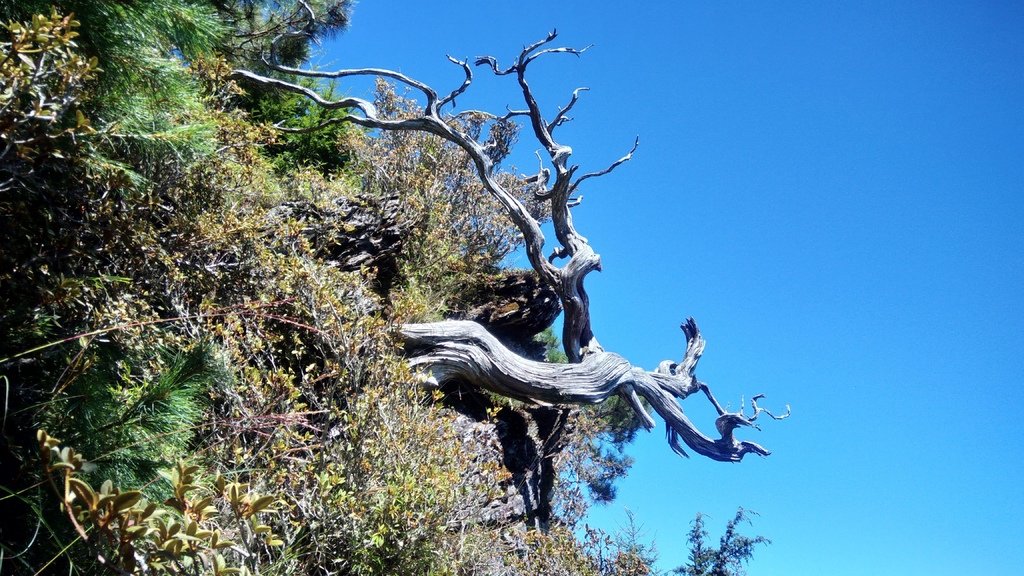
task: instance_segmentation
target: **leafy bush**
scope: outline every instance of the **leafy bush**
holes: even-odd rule
[[[197,476],[200,467],[179,464],[163,475],[169,483],[171,496],[161,504],[147,501],[139,490],[120,490],[108,479],[97,490],[80,476],[91,465],[71,447],[61,448],[59,440],[40,429],[37,434],[41,461],[46,479],[60,498],[69,518],[82,540],[95,549],[101,565],[120,574],[185,574],[210,573],[216,575],[251,574],[272,555],[269,549],[283,545],[269,525],[264,523],[267,515],[276,512],[274,496],[255,493],[245,483],[229,482],[219,474],[211,484],[203,483]]]
[[[387,131],[374,138],[365,138],[354,143],[357,165],[370,192],[379,198],[398,197],[406,208],[408,216],[417,223],[409,238],[405,239],[401,269],[405,281],[397,298],[415,313],[408,320],[439,319],[436,315],[452,308],[453,303],[464,301],[487,275],[495,273],[501,261],[522,242],[518,232],[496,200],[488,196],[479,183],[475,168],[461,149],[432,135],[411,131]],[[392,85],[380,80],[377,86],[375,105],[381,114],[396,118],[415,116],[418,112],[418,104],[396,93]],[[492,152],[496,160],[505,159],[517,137],[516,124],[504,122],[490,127],[489,132]],[[541,206],[512,173],[506,172],[498,176],[510,189],[518,190],[520,199],[540,216]],[[478,134],[488,126],[484,117],[467,117],[460,120],[469,134]]]
[[[0,67],[0,133],[4,147],[0,154],[0,193],[7,192],[19,184],[24,185],[35,180],[34,173],[40,166],[40,161],[66,147],[78,137],[92,133],[89,121],[78,107],[87,82],[96,76],[98,65],[96,57],[86,59],[78,53],[75,41],[79,22],[68,16],[60,16],[55,9],[47,16],[39,14],[26,23],[12,22],[2,25],[7,37],[0,42],[0,54],[4,55]]]

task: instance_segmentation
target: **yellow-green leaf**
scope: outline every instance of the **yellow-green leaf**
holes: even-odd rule
[[[138,491],[128,491],[120,494],[114,498],[113,504],[114,510],[119,512],[130,508],[142,499],[142,493]]]
[[[251,505],[251,509],[254,513],[259,512],[263,510],[268,508],[274,501],[274,496],[262,496],[253,501]]]
[[[70,487],[81,500],[85,502],[86,506],[91,510],[96,508],[98,499],[96,494],[89,484],[75,477],[68,478],[68,482]]]

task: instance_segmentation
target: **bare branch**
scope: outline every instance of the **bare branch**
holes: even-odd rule
[[[299,0],[298,3],[301,8],[303,8],[306,13],[309,20],[311,21],[315,21],[316,17],[315,13],[308,3],[303,0]]]
[[[520,58],[521,59],[541,46],[554,40],[558,35],[557,29],[553,29],[544,39],[537,41],[523,49]]]
[[[641,419],[642,424],[646,430],[652,430],[657,424],[644,407],[637,394],[635,388],[632,384],[626,383],[620,386],[618,393],[621,397],[625,399],[628,404]]]
[[[285,66],[268,61],[263,62],[276,71],[287,74],[310,78],[335,79],[358,76],[374,76],[388,78],[406,85],[422,93],[427,98],[428,108],[437,105],[438,99],[436,91],[428,85],[399,72],[388,69],[369,68],[346,69],[331,71],[327,71],[304,69]],[[235,71],[239,73],[244,73],[253,76],[257,75],[244,71]]]
[[[565,47],[547,49],[534,53],[524,60],[521,65],[524,66],[536,59],[547,54],[564,53],[579,56],[594,46],[592,44],[580,49]]]
[[[474,61],[474,65],[478,66],[485,65],[491,68],[495,75],[507,75],[517,71],[515,66],[503,70],[499,68],[496,58],[489,56],[479,56]]]
[[[504,115],[498,116],[489,112],[478,110],[467,110],[456,113],[452,116],[456,118],[471,117],[477,116],[500,122],[509,120],[512,118],[519,116],[528,116],[530,111],[522,110],[513,110],[509,109]]]
[[[625,155],[614,162],[609,166],[603,170],[585,174],[576,180],[570,187],[570,193],[576,190],[582,182],[588,179],[605,175],[613,171],[615,168],[631,159],[633,154],[637,150],[639,143],[639,137],[637,137],[631,150]]]
[[[564,177],[563,173],[569,170],[565,164],[571,152],[570,148],[558,145],[551,137],[551,128],[561,123],[557,118],[551,127],[544,120],[539,106],[525,78],[527,66],[535,59],[546,54],[562,53],[580,55],[591,47],[589,46],[579,49],[563,47],[546,49],[537,51],[540,47],[553,41],[557,36],[557,30],[553,30],[545,39],[533,43],[522,50],[516,64],[504,69],[500,68],[496,59],[491,56],[478,57],[475,61],[475,65],[487,65],[497,76],[515,73],[519,82],[524,98],[530,113],[531,123],[536,137],[548,152],[557,172],[556,181]],[[567,108],[571,107],[579,97],[577,90]]]
[[[551,175],[551,171],[544,166],[544,162],[539,152],[535,151],[539,165],[538,172],[533,176],[526,179],[527,183],[535,183],[537,187],[534,193],[536,200],[541,201],[548,200],[551,195],[551,191],[546,187]]]
[[[703,353],[705,342],[698,327],[693,317],[689,317],[681,326],[687,342],[687,347],[682,360],[676,371],[693,377],[695,372],[696,366]]]
[[[456,59],[447,55],[447,59],[451,62],[462,67],[465,75],[465,79],[461,86],[452,91],[449,95],[441,99],[438,104],[439,109],[450,103],[455,104],[455,98],[465,92],[472,83],[472,70],[466,61]]]
[[[282,132],[297,134],[304,134],[317,132],[330,126],[352,121],[345,118],[331,118],[311,127],[301,128],[296,128],[285,126],[283,121],[275,123],[274,128]]]
[[[328,100],[312,89],[279,79],[259,75],[246,70],[236,70],[232,72],[232,77],[240,77],[267,86],[303,95],[322,107],[329,109],[357,108],[369,116],[375,117],[377,113],[373,104],[366,100],[352,97],[335,100]]]
[[[774,420],[782,420],[788,418],[791,414],[790,406],[787,403],[785,414],[780,415],[776,415],[764,408],[758,407],[757,400],[764,398],[765,394],[757,394],[751,398],[751,405],[754,411],[753,415],[748,420],[752,422],[756,420],[760,413],[764,413]]]
[[[555,128],[572,119],[566,116],[567,114],[577,102],[581,91],[589,91],[589,88],[585,87],[581,87],[574,90],[569,103],[561,109],[554,119],[548,124],[547,128],[549,133],[554,131]]]
[[[517,63],[505,69],[500,68],[496,59],[491,56],[481,56],[476,58],[475,65],[486,65],[491,68],[495,75],[508,75],[514,73],[521,72],[525,67],[536,55],[532,56],[530,55],[540,47],[554,40],[557,36],[557,30],[553,30],[543,39],[535,42],[523,48],[517,60]],[[559,49],[559,51],[567,51],[570,49]],[[581,49],[576,52],[582,52]]]
[[[422,115],[418,117],[402,119],[391,119],[381,118],[375,106],[366,100],[352,97],[335,100],[327,100],[311,89],[279,79],[266,77],[244,70],[235,70],[233,75],[264,85],[304,95],[319,105],[329,109],[355,108],[363,115],[347,114],[334,120],[338,122],[349,122],[369,128],[393,130],[413,130],[427,132],[441,137],[465,150],[471,159],[486,190],[500,202],[524,238],[527,254],[533,267],[548,285],[558,285],[557,270],[543,258],[544,237],[539,224],[520,201],[500,184],[494,174],[495,163],[489,155],[486,143],[480,143],[451,125],[440,116],[436,93],[428,86],[395,71],[366,68],[331,72],[305,71],[305,76],[324,78],[339,78],[348,76],[375,75],[396,79],[421,91],[427,98],[427,105]],[[277,67],[281,70],[288,71],[287,67]]]
[[[720,417],[728,415],[726,411],[717,400],[711,391],[709,386],[702,382],[698,381],[694,378],[694,380],[697,384],[699,388],[705,395],[713,406]]]
[[[565,114],[559,122],[557,115],[552,126],[546,121],[525,75],[528,64],[541,55],[556,53],[580,54],[586,49],[556,48],[540,49],[557,37],[554,31],[547,37],[524,48],[520,53],[516,64],[502,70],[494,57],[481,57],[475,62],[479,65],[488,65],[496,75],[515,74],[524,101],[529,112],[529,119],[535,138],[547,153],[551,167],[549,174],[553,180],[549,187],[534,192],[537,199],[550,202],[552,223],[560,248],[555,250],[546,263],[551,266],[555,258],[564,257],[570,259],[558,272],[557,283],[550,286],[559,294],[565,313],[562,336],[564,351],[571,362],[579,362],[587,352],[597,349],[596,340],[592,331],[589,310],[589,299],[584,288],[585,277],[591,272],[600,269],[600,258],[588,244],[587,240],[575,230],[570,213],[572,181],[578,167],[568,163],[573,149],[555,141],[550,129],[564,121]]]
[[[498,118],[501,120],[507,120],[513,117],[522,116],[529,116],[530,112],[527,110],[516,110],[510,109],[502,116]]]

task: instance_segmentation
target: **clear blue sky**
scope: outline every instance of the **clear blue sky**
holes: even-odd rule
[[[590,87],[562,135],[586,170],[600,168],[642,138],[634,161],[585,190],[586,201],[574,212],[577,226],[603,256],[604,272],[589,277],[595,331],[604,346],[647,368],[682,354],[683,338],[677,324],[689,314],[697,318],[709,343],[698,373],[726,403],[763,391],[768,406],[793,405],[793,417],[746,435],[776,452],[733,465],[675,457],[659,431],[643,436],[630,451],[638,460],[614,504],[593,511],[591,522],[611,529],[632,509],[658,545],[666,569],[684,561],[683,535],[697,510],[710,514],[709,527],[717,533],[739,505],[761,513],[747,533],[767,535],[775,543],[758,551],[749,571],[754,575],[1019,574],[1023,516],[1024,365],[1024,135],[1024,5],[1010,2],[637,2],[375,2],[357,3],[351,30],[330,45],[326,61],[341,67],[391,66],[445,89],[461,79],[443,55],[513,57],[520,47],[557,26],[566,45],[596,45],[581,59],[558,57],[534,64],[532,82],[545,107],[554,111],[577,85]],[[481,73],[478,90],[458,104],[495,109],[518,103],[512,81],[487,81]],[[684,406],[702,426],[711,428],[712,413],[698,397]],[[529,160],[535,146],[524,137],[522,157]]]

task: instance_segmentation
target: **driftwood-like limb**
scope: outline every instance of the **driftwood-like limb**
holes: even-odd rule
[[[641,397],[666,421],[668,441],[677,454],[686,455],[683,445],[702,455],[721,461],[739,461],[746,453],[769,454],[762,446],[733,438],[736,427],[751,426],[761,413],[778,418],[756,405],[759,395],[752,400],[753,416],[724,411],[707,385],[696,378],[695,369],[705,343],[692,317],[682,327],[688,346],[681,362],[664,361],[654,372],[634,367],[625,358],[602,349],[592,330],[589,298],[583,284],[588,273],[602,269],[600,257],[575,227],[569,210],[583,199],[574,193],[586,181],[609,173],[632,158],[640,140],[635,141],[629,152],[604,169],[575,176],[580,166],[568,163],[573,149],[554,140],[553,131],[569,119],[567,114],[577,102],[583,87],[574,91],[568,103],[548,120],[526,78],[528,66],[539,57],[555,54],[581,55],[586,49],[546,47],[558,36],[553,30],[547,37],[524,48],[511,66],[502,68],[493,56],[477,57],[474,64],[487,67],[497,76],[514,76],[526,109],[510,109],[502,116],[476,110],[441,113],[472,86],[473,74],[468,62],[448,57],[464,71],[462,83],[442,98],[432,87],[396,71],[373,68],[349,69],[330,72],[290,68],[268,60],[266,64],[279,73],[317,79],[339,79],[356,76],[376,76],[390,79],[421,94],[425,102],[419,116],[398,119],[383,117],[370,101],[352,97],[330,100],[299,84],[238,69],[236,77],[305,96],[321,106],[344,112],[328,122],[348,122],[371,129],[420,131],[436,135],[466,151],[485,190],[499,202],[522,235],[528,259],[542,282],[556,293],[565,314],[561,341],[570,364],[561,365],[533,362],[517,356],[476,323],[459,321],[404,326],[402,330],[411,356],[410,364],[428,370],[436,381],[457,378],[499,394],[538,404],[598,403],[617,393],[633,408],[649,430],[655,423],[641,401]],[[535,187],[534,198],[548,203],[557,244],[545,259],[545,239],[539,223],[495,174],[497,163],[486,137],[461,131],[458,117],[482,118],[494,124],[524,118],[541,148],[538,157],[542,166],[525,182]],[[721,437],[712,439],[700,432],[684,414],[678,402],[699,391],[704,393],[719,415],[715,424]]]
[[[682,371],[676,373],[648,372],[634,366],[620,355],[603,351],[591,353],[575,364],[555,364],[527,360],[511,351],[477,323],[468,321],[447,321],[427,324],[409,324],[401,327],[412,366],[427,371],[438,384],[452,379],[465,382],[504,396],[535,404],[597,404],[617,394],[625,398],[642,419],[644,426],[650,430],[656,424],[640,402],[641,396],[665,420],[669,444],[679,455],[687,456],[681,442],[698,454],[720,461],[738,462],[748,453],[768,455],[769,451],[754,443],[736,440],[732,431],[738,426],[749,426],[758,413],[749,419],[742,414],[721,412],[716,423],[721,438],[713,439],[701,433],[683,412],[678,401],[707,387],[690,373]]]

